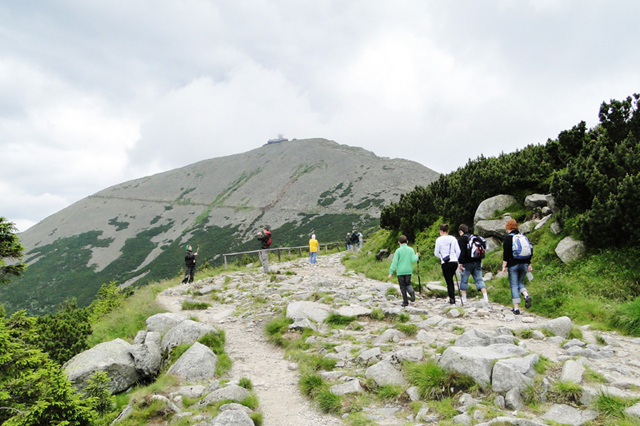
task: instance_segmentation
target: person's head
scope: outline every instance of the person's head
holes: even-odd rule
[[[449,225],[445,223],[441,224],[440,223],[439,229],[442,234],[448,234],[449,230]]]
[[[465,234],[469,232],[469,227],[465,224],[461,224],[459,227],[459,232],[462,232],[460,233]]]
[[[311,238],[314,239],[316,239],[316,235],[314,234],[312,234]]]
[[[186,250],[188,251],[192,251],[192,246],[188,244],[187,246],[186,244]]]
[[[512,219],[510,219],[506,222],[505,227],[505,229],[509,232],[511,232],[519,229],[516,220]]]
[[[405,235],[401,235],[398,240],[399,244],[404,244],[408,243],[408,239]]]
[[[269,232],[269,230],[267,226],[266,226],[264,227],[263,228],[263,232],[265,233]]]

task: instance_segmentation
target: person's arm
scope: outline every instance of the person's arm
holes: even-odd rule
[[[438,239],[436,239],[434,251],[434,256],[438,257],[439,259],[440,249],[440,243],[441,241],[439,237]]]
[[[393,274],[397,268],[398,260],[398,256],[397,254],[398,250],[396,250],[396,252],[394,254],[391,266],[390,266],[388,278],[391,278]]]
[[[508,235],[504,237],[503,242],[503,261],[502,272],[505,273],[506,271],[508,261],[509,261],[513,254],[512,251],[512,238],[514,238],[510,235]]]

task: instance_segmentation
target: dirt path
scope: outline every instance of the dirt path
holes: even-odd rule
[[[265,426],[294,426],[307,425],[312,426],[341,425],[340,419],[320,413],[301,394],[297,385],[299,375],[295,364],[284,359],[284,352],[269,343],[264,334],[262,321],[245,321],[238,317],[232,315],[235,309],[232,305],[215,305],[205,311],[190,311],[186,312],[181,310],[182,296],[158,295],[158,300],[168,311],[186,313],[203,322],[225,331],[226,341],[225,350],[234,362],[229,376],[236,380],[245,377],[251,380],[260,403],[260,411],[263,415]]]

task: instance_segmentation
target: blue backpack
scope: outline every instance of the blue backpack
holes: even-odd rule
[[[527,237],[523,234],[513,234],[512,245],[512,250],[514,259],[521,260],[527,260],[531,258],[533,254],[533,246]]]

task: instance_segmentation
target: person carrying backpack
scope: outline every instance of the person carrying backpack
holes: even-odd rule
[[[259,257],[262,264],[264,273],[269,273],[268,256],[268,250],[272,242],[271,239],[271,231],[269,231],[267,227],[264,227],[262,232],[257,233],[257,238],[259,242],[260,240],[261,245],[261,249],[259,252]]]
[[[350,237],[350,241],[352,249],[352,250],[356,251],[358,247],[359,243],[359,236],[357,231],[355,230],[353,230]]]
[[[459,269],[461,271],[460,288],[462,303],[466,303],[467,299],[466,297],[468,285],[469,276],[473,277],[477,290],[482,292],[484,302],[489,302],[486,287],[482,275],[482,259],[484,258],[486,247],[486,242],[483,237],[469,234],[469,229],[467,225],[461,224],[458,231],[460,236],[458,243],[460,248]]]
[[[525,297],[525,306],[528,310],[532,304],[532,299],[527,289],[524,284],[524,278],[528,272],[532,271],[531,260],[533,252],[533,247],[526,236],[520,233],[517,222],[513,219],[509,219],[505,225],[505,229],[510,233],[503,240],[503,264],[502,273],[508,272],[508,276],[511,290],[512,302],[514,307],[512,311],[515,315],[520,315],[519,304],[521,302],[520,293]]]

